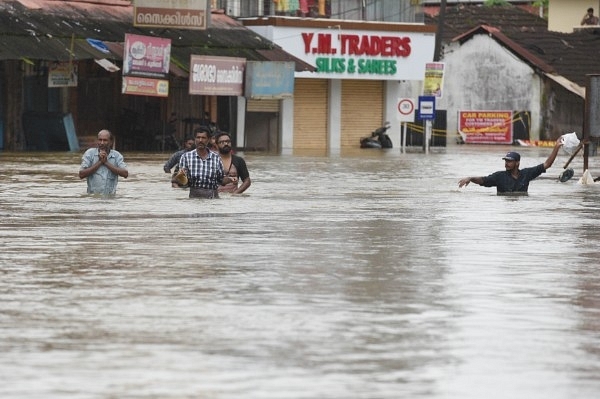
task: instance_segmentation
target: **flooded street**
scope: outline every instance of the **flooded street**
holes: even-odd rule
[[[569,156],[561,152],[552,169],[530,184],[528,197],[496,196],[495,189],[474,185],[458,190],[459,178],[487,174],[505,167],[501,157],[514,146],[470,146],[436,149],[429,154],[366,150],[331,156],[244,154],[253,183],[246,195],[215,200],[188,199],[186,190],[172,189],[162,166],[170,154],[123,154],[129,167],[129,179],[119,179],[116,198],[87,197],[85,180],[77,178],[81,153],[0,153],[0,399],[102,398],[211,399],[416,399],[592,399],[600,397],[600,252],[597,247],[600,212],[600,185],[579,185],[582,157],[574,160],[575,178],[563,184],[556,179]],[[522,168],[544,162],[550,148],[519,148]],[[600,169],[600,158],[590,158],[591,170]]]

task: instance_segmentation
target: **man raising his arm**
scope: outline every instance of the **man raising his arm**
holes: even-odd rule
[[[491,187],[495,186],[497,189],[497,194],[514,193],[527,193],[529,182],[544,173],[551,167],[557,156],[559,150],[563,143],[561,137],[556,142],[551,154],[548,157],[545,162],[534,167],[519,169],[520,161],[520,154],[516,152],[509,152],[502,158],[505,162],[505,170],[493,173],[487,176],[473,177],[465,177],[459,181],[459,188],[466,186],[472,182],[479,185],[487,187]]]

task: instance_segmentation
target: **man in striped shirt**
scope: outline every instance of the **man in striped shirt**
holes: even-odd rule
[[[208,131],[201,127],[194,130],[196,149],[183,154],[179,163],[179,169],[184,171],[188,179],[190,188],[189,197],[210,198],[218,198],[218,186],[233,183],[237,183],[237,177],[224,177],[224,169],[222,161],[218,154],[208,149],[208,145],[210,138]]]

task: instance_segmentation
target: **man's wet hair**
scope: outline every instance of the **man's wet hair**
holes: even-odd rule
[[[201,126],[194,129],[194,137],[199,133],[207,133],[208,137],[211,137],[211,133],[209,129],[205,127]]]
[[[231,135],[227,132],[223,131],[219,131],[215,136],[216,141],[220,141],[219,140],[221,136],[226,136],[231,139]]]

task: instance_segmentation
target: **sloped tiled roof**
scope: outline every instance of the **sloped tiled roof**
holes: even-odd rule
[[[600,29],[592,29],[571,33],[550,32],[542,33],[512,33],[509,37],[532,54],[553,66],[557,74],[561,75],[584,88],[587,80],[586,74],[600,74]]]
[[[448,43],[454,40],[464,41],[476,34],[488,34],[530,65],[543,72],[561,76],[580,86],[585,87],[588,74],[600,74],[600,29],[588,29],[572,33],[564,33],[549,31],[545,20],[514,6],[487,6],[461,5],[453,7],[448,7],[444,25],[443,42]],[[437,23],[437,16],[428,16],[426,23]]]
[[[463,43],[475,35],[480,34],[484,34],[490,36],[507,48],[524,61],[528,63],[532,66],[546,73],[554,73],[555,71],[554,67],[547,63],[541,58],[532,53],[499,30],[498,28],[483,25],[469,31],[464,34],[457,37],[453,40]],[[545,35],[548,33],[543,33],[541,34]]]
[[[499,28],[504,34],[508,35],[514,32],[548,32],[547,21],[540,17],[515,6],[510,5],[502,6],[495,6],[473,5],[459,4],[447,7],[444,19],[443,42],[450,42],[453,38],[481,25],[493,26]],[[433,15],[425,13],[425,24],[438,24],[439,14]]]
[[[189,66],[190,54],[241,57],[251,61],[294,61],[298,71],[313,70],[311,66],[292,56],[274,43],[263,38],[237,21],[223,14],[212,12],[210,26],[205,30],[190,30],[155,28],[141,28],[133,26],[133,8],[130,1],[119,0],[71,1],[43,0],[9,0],[0,2],[0,59],[38,59],[63,61],[96,58],[122,59],[122,54],[114,51],[110,55],[104,54],[90,46],[85,39],[94,39],[113,44],[122,43],[126,33],[167,38],[172,39],[172,59],[185,69]]]

